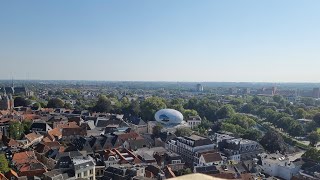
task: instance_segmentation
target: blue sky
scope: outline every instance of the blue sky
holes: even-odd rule
[[[109,1],[93,0],[89,1],[75,0],[35,1],[0,1],[0,79],[11,79],[11,75],[16,79],[87,80],[190,81],[229,81],[280,82],[320,82],[320,10],[320,0],[268,0],[263,1],[249,0],[236,1],[232,0],[192,0],[163,0],[159,1],[147,0],[119,0]]]

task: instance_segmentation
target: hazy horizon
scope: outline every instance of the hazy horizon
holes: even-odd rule
[[[191,1],[187,0],[167,1],[56,1],[6,1],[0,2],[0,79],[44,80],[126,81],[157,82],[228,82],[269,83],[320,83],[320,70],[320,26],[318,22],[320,18],[319,1],[274,0],[268,1]]]

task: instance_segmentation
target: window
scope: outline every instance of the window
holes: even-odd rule
[[[81,177],[81,173],[78,173],[77,176],[79,179]]]
[[[86,177],[88,174],[86,170],[84,173],[84,177]]]
[[[90,173],[91,176],[93,174],[93,170],[91,168]]]

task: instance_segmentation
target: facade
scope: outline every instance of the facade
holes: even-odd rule
[[[266,154],[264,153],[260,155],[262,165],[261,166],[262,170],[263,168],[263,172],[267,174],[272,176],[276,176],[282,178],[286,180],[291,180],[291,179],[294,175],[298,174],[301,167],[302,166],[296,163],[292,162],[291,162],[289,158],[283,155],[279,154]]]
[[[196,86],[197,92],[203,92],[204,89],[202,85],[201,84],[197,84]]]
[[[188,125],[192,128],[194,128],[201,124],[202,119],[201,118],[200,116],[189,116],[187,120]]]
[[[195,165],[194,162],[198,162],[198,158],[195,156],[197,151],[204,150],[211,150],[215,149],[216,145],[208,138],[203,137],[196,135],[192,135],[188,137],[179,137],[167,142],[166,145],[166,149],[168,149],[180,155],[188,165]]]
[[[75,172],[75,177],[78,178],[82,178],[90,180],[94,180],[96,179],[95,176],[96,172],[95,171],[95,164],[92,158],[88,158],[78,159],[74,158],[76,159],[72,159],[74,172]]]
[[[231,138],[231,136],[226,136],[226,139],[221,140],[218,145],[219,145],[219,149],[227,156],[229,161],[231,161],[235,163],[239,163],[240,161],[251,160],[254,158],[257,158],[258,155],[264,151],[261,145],[257,142],[240,138]]]
[[[3,95],[1,96],[0,94],[0,110],[12,110],[14,106],[14,101],[12,97],[12,95]]]

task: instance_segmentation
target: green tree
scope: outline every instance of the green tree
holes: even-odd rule
[[[64,108],[68,109],[72,109],[74,107],[69,103],[65,103],[64,106]]]
[[[314,122],[316,122],[318,125],[319,127],[320,123],[320,113],[316,113],[318,114],[315,114],[313,118]]]
[[[49,108],[63,108],[64,106],[64,101],[59,98],[53,98],[49,100],[47,106]]]
[[[9,164],[4,153],[0,153],[0,171],[1,173],[5,173],[9,171],[10,170],[9,165]]]
[[[260,143],[268,152],[273,153],[277,152],[278,151],[282,153],[285,153],[287,151],[287,147],[285,143],[283,137],[282,139],[281,135],[274,131],[269,130],[263,137],[260,141]]]
[[[144,120],[145,119],[146,121],[150,121],[154,120],[154,116],[155,114],[158,110],[166,108],[166,104],[164,99],[157,97],[153,97],[146,99],[141,105],[141,114]]]
[[[140,103],[137,101],[132,101],[130,104],[130,108],[129,106],[130,111],[132,114],[137,116],[140,115],[141,111],[140,107]]]
[[[177,171],[176,175],[179,176],[181,176],[191,174],[193,173],[191,169],[189,168],[184,168],[186,169],[182,169],[178,171]]]
[[[251,101],[253,104],[258,105],[262,104],[263,102],[263,100],[259,97],[258,96],[254,96],[252,100]]]
[[[274,97],[273,95],[273,100],[277,103],[281,103],[281,102],[283,99],[283,97],[279,95],[275,95]]]
[[[9,125],[9,134],[10,138],[16,139],[20,139],[21,138],[24,131],[24,127],[23,127],[22,123],[21,123],[18,121],[11,121]]]
[[[22,97],[18,96],[19,97],[14,98],[14,106],[16,107],[23,106],[21,107],[26,107],[30,105],[30,101],[29,101],[26,99]]]
[[[194,132],[189,128],[177,128],[175,134],[177,137],[188,136],[189,136]]]
[[[158,123],[157,125],[153,127],[153,136],[155,137],[159,137],[162,131],[163,127],[162,125]]]
[[[320,139],[320,136],[318,132],[314,131],[312,132],[308,135],[308,139],[310,142],[310,146],[316,146]]]
[[[32,109],[36,110],[40,110],[41,108],[41,104],[37,102],[32,105]]]
[[[242,138],[251,140],[256,141],[260,141],[262,137],[262,133],[258,130],[254,129],[250,129],[246,130],[244,134],[241,136]]]
[[[305,127],[305,132],[308,133],[314,131],[318,130],[317,129],[318,124],[316,122],[312,121],[310,122],[309,122],[305,125],[304,129]]]
[[[221,129],[224,131],[230,132],[236,134],[236,135],[240,135],[244,133],[245,131],[245,129],[240,126],[236,124],[227,123],[223,122],[221,126]]]
[[[235,112],[232,106],[230,105],[225,105],[219,109],[216,114],[219,119],[229,118],[233,116],[235,113]]]
[[[294,115],[295,113],[295,118],[298,119],[304,119],[306,117],[307,113],[303,108],[299,108],[295,111]]]
[[[111,101],[104,95],[100,95],[98,99],[98,100],[95,105],[92,109],[93,109],[93,111],[97,112],[101,112],[105,113],[106,112],[110,112],[112,110]]]
[[[255,109],[255,106],[250,103],[247,103],[249,104],[245,104],[241,109],[241,112],[244,113],[252,113],[250,114],[254,113]]]
[[[178,111],[183,112],[184,110],[184,106],[183,108],[184,104],[184,100],[180,98],[175,98],[177,99],[173,99],[169,104],[168,102],[168,107],[172,109],[174,109]]]
[[[304,134],[304,130],[303,126],[298,122],[294,121],[292,123],[291,122],[287,131],[290,135],[295,137],[300,136],[302,136]]]
[[[185,109],[186,110],[182,111],[185,119],[186,118],[187,118],[191,116],[197,116],[198,114],[199,113],[195,110]]]
[[[23,133],[26,134],[27,134],[31,131],[30,130],[32,124],[32,120],[25,120],[23,121],[22,121],[21,125],[23,129]]]
[[[320,162],[320,151],[315,148],[311,148],[305,152],[302,156],[304,158],[305,158],[315,161]]]

